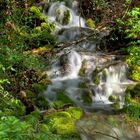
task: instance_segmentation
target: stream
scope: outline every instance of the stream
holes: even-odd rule
[[[51,84],[49,84],[45,92],[46,99],[50,102],[56,101],[56,91],[60,90],[64,92],[76,105],[84,110],[85,114],[81,119],[76,122],[76,127],[81,136],[82,140],[122,140],[140,140],[140,126],[134,129],[129,127],[123,122],[119,112],[122,108],[124,104],[124,93],[128,85],[134,84],[135,83],[127,78],[127,73],[128,67],[121,57],[113,54],[107,54],[97,49],[100,39],[101,38],[106,35],[104,32],[100,32],[97,37],[91,37],[87,39],[76,44],[73,44],[59,52],[56,56],[57,58],[52,63],[52,67],[46,72],[51,80]],[[71,42],[79,39],[90,34],[94,30],[87,27],[84,19],[78,16],[77,6],[77,2],[72,0],[67,3],[61,2],[49,2],[51,3],[48,11],[44,10],[44,14],[49,18],[49,22],[55,23],[56,27],[54,34],[56,34],[58,38],[59,43],[64,42]],[[113,118],[117,118],[115,123],[114,121]],[[116,126],[116,122],[120,122],[117,124]]]

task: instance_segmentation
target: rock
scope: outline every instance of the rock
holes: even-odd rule
[[[92,92],[89,90],[83,90],[82,95],[82,99],[83,103],[87,104],[91,104],[92,102]]]
[[[67,25],[71,22],[72,16],[70,10],[68,8],[64,7],[65,8],[60,8],[56,9],[56,21],[63,25]]]
[[[83,117],[76,122],[76,127],[81,136],[81,139],[84,140],[113,140],[118,139],[123,140],[127,139],[126,140],[130,139],[137,140],[139,139],[140,135],[136,127],[140,125],[135,125],[136,130],[135,128],[134,130],[134,126],[131,126],[135,123],[133,121],[128,123],[128,118],[126,118],[122,115],[112,115],[106,114],[99,112],[97,113],[95,113],[83,116]],[[138,124],[140,123],[138,122],[137,122]]]
[[[93,69],[92,75],[92,79],[93,81],[96,85],[100,84],[100,79],[98,73],[98,69],[96,67],[94,71]]]
[[[84,75],[85,77],[86,72],[87,60],[85,58],[82,62],[82,65],[79,71],[79,75],[83,77]]]
[[[60,56],[60,61],[61,73],[63,74],[67,74],[68,72],[69,63],[68,54],[64,54]]]
[[[74,100],[76,100],[77,103],[78,101],[81,105],[81,102],[83,104],[90,105],[92,102],[92,97],[93,95],[91,91],[89,90],[91,89],[81,88],[79,90],[78,88],[75,92],[76,96]]]
[[[86,82],[80,82],[78,86],[80,88],[88,88],[88,86]]]
[[[120,100],[119,96],[117,95],[110,95],[108,99],[110,100],[108,101],[115,102],[119,102]]]

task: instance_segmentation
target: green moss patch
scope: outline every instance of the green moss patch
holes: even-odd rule
[[[68,135],[77,135],[76,129],[75,128],[75,124],[76,120],[80,118],[82,116],[83,112],[80,108],[72,107],[69,108],[62,112],[57,112],[50,114],[46,116],[44,116],[44,122],[48,127],[51,132],[55,134]]]

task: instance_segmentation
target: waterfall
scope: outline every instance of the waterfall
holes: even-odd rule
[[[92,39],[88,39],[84,41],[74,45],[72,45],[62,51],[58,55],[57,60],[53,63],[51,68],[47,70],[47,74],[51,80],[51,84],[48,85],[46,90],[44,94],[45,94],[46,98],[50,103],[56,100],[57,91],[62,91],[78,106],[82,107],[85,112],[92,112],[96,109],[108,111],[113,110],[118,110],[122,108],[124,104],[124,95],[125,90],[129,84],[135,84],[127,78],[127,68],[128,70],[127,64],[120,59],[118,61],[118,57],[114,55],[108,55],[103,52],[97,51],[97,42]],[[47,13],[45,13],[48,18],[50,22],[54,22],[56,26],[57,34],[59,42],[72,41],[80,38],[84,35],[89,35],[90,29],[85,26],[85,22],[83,18],[79,17],[76,10],[76,3],[70,5],[72,6],[68,8],[64,2],[55,2],[51,4],[51,5]],[[66,13],[70,21],[65,21]],[[64,29],[63,33],[59,34],[58,32],[62,29]],[[89,102],[85,101],[85,97],[88,97],[88,101]],[[83,140],[88,136],[82,136]]]
[[[76,1],[74,1],[72,7],[70,7],[74,9],[73,10],[67,7],[64,2],[62,2],[56,1],[58,2],[54,2],[53,5],[52,3],[47,13],[44,10],[44,12],[48,18],[49,20],[49,22],[55,23],[56,26],[59,31],[62,28],[78,27],[85,27],[85,23],[83,18],[82,18],[76,14],[76,10],[75,5],[76,7]]]

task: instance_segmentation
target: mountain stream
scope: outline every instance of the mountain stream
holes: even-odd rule
[[[136,140],[140,139],[137,133],[140,133],[140,126],[135,132],[125,126],[125,123],[122,123],[118,126],[109,125],[107,121],[112,118],[117,118],[114,112],[119,111],[123,107],[124,103],[124,93],[127,86],[135,83],[127,78],[127,71],[128,67],[127,64],[120,59],[122,57],[115,55],[107,54],[97,49],[98,47],[99,38],[103,37],[106,33],[100,33],[98,39],[92,38],[88,38],[85,40],[78,43],[73,44],[59,52],[56,56],[57,56],[57,60],[53,60],[51,69],[47,70],[48,75],[51,80],[51,84],[47,88],[45,92],[46,99],[50,102],[55,101],[57,92],[56,91],[60,90],[64,92],[76,105],[84,109],[85,115],[82,119],[76,122],[76,127],[81,136],[82,140],[95,140],[93,139],[102,140]],[[73,1],[66,4],[63,2],[52,2],[47,12],[44,9],[44,13],[48,17],[49,21],[55,23],[56,27],[55,33],[58,37],[59,42],[72,42],[90,34],[93,30],[87,27],[84,19],[78,16],[77,8],[77,2]],[[118,120],[121,121],[121,118]]]

